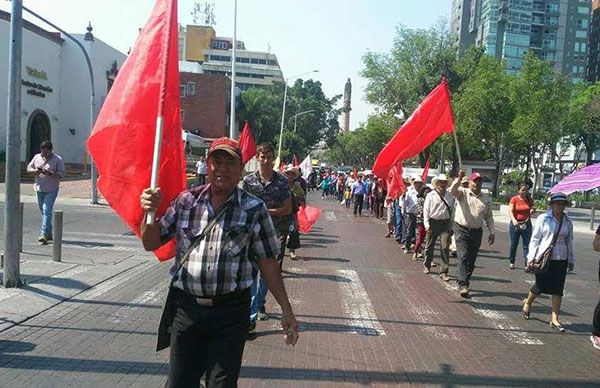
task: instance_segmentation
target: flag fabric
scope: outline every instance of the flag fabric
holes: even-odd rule
[[[279,166],[279,171],[282,172],[285,170],[285,164],[282,160]]]
[[[587,166],[576,171],[564,178],[558,183],[550,189],[551,193],[561,192],[568,195],[574,192],[591,190],[600,187],[600,163]]]
[[[305,233],[309,233],[313,226],[319,218],[321,214],[321,209],[309,206],[301,206],[298,211],[297,215],[299,227],[300,232]]]
[[[305,159],[301,162],[299,166],[301,170],[302,174],[302,176],[306,179],[308,179],[309,175],[311,174],[313,170],[310,155],[307,155]]]
[[[354,166],[353,171],[353,176],[351,176],[355,179],[357,179],[357,175],[358,175],[356,166]]]
[[[88,149],[98,169],[99,174],[98,187],[106,200],[136,235],[140,236],[140,224],[145,217],[139,202],[141,191],[150,186],[157,116],[163,116],[162,149],[157,182],[163,193],[163,201],[157,212],[157,217],[162,215],[171,202],[186,187],[185,162],[181,131],[179,86],[177,0],[158,0],[146,24],[140,33],[129,56],[121,68],[99,114],[87,143]],[[154,252],[160,260],[167,260],[175,255],[175,244],[172,240]]]
[[[245,164],[256,155],[256,144],[249,125],[248,121],[245,121],[243,129],[239,139],[239,145],[241,149],[242,153],[242,158],[243,164]]]
[[[293,153],[292,161],[293,167],[299,167],[299,163],[296,155],[294,154]]]
[[[421,178],[423,182],[427,182],[427,178],[430,166],[430,159],[428,158],[425,165],[422,176]]]
[[[387,185],[388,189],[387,192],[389,197],[395,199],[402,195],[407,190],[402,178],[403,172],[403,168],[401,164],[393,165],[388,174],[387,181]]]
[[[386,177],[393,164],[412,158],[432,143],[443,133],[451,133],[454,129],[454,120],[451,107],[449,90],[446,80],[443,81],[424,99],[416,110],[382,149],[376,159],[372,170],[374,174],[380,177]]]

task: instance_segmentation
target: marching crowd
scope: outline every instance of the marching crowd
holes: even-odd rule
[[[436,244],[439,239],[441,266],[438,276],[444,281],[450,281],[448,274],[450,255],[457,257],[457,280],[459,293],[463,297],[469,297],[470,281],[483,237],[483,225],[488,229],[488,244],[492,245],[495,240],[495,229],[490,197],[481,191],[482,179],[481,174],[473,173],[467,178],[462,170],[456,179],[448,179],[444,173],[433,178],[429,188],[419,176],[404,182],[408,189],[395,199],[388,195],[385,182],[370,175],[357,174],[356,181],[352,176],[341,173],[324,173],[318,186],[323,190],[322,197],[334,197],[347,207],[354,203],[353,216],[361,216],[363,207],[377,218],[384,218],[384,208],[387,228],[385,238],[394,237],[405,253],[411,253],[414,261],[422,260],[423,272],[429,274],[434,265],[433,258]],[[523,266],[526,272],[535,274],[535,282],[528,292],[522,304],[523,319],[529,319],[532,303],[540,294],[551,295],[551,308],[550,327],[559,332],[566,332],[559,318],[567,271],[573,271],[575,264],[573,241],[573,223],[564,211],[569,202],[564,193],[553,193],[548,199],[549,210],[539,215],[534,226],[531,220],[535,210],[527,183],[520,183],[516,194],[510,199],[508,207],[510,245],[508,259],[510,269],[515,269],[518,244],[522,242],[523,256]],[[600,349],[600,300],[594,312],[591,341],[594,347]],[[600,226],[594,241],[594,251],[600,251]],[[600,265],[599,261],[598,277],[600,282]]]

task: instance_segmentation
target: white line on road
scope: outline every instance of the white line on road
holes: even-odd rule
[[[138,311],[145,305],[160,305],[165,290],[167,286],[167,282],[163,282],[156,285],[149,290],[143,293],[129,302],[129,306],[124,307],[117,310],[107,318],[111,322],[118,323],[131,320]]]
[[[337,221],[337,219],[335,213],[332,211],[326,211],[325,214],[327,220],[332,221]]]
[[[119,274],[108,280],[92,288],[88,291],[84,292],[77,298],[83,300],[92,300],[97,298],[111,290],[116,287],[127,283],[131,279],[139,276],[143,272],[148,270],[147,266],[142,264],[138,264],[137,266],[130,269],[126,273]]]
[[[352,327],[351,331],[359,334],[376,335],[386,335],[384,330],[375,313],[373,305],[364,286],[355,270],[336,270],[339,275],[348,279],[349,281],[339,283],[342,290],[342,303],[345,313],[350,319],[350,323]]]
[[[513,343],[529,345],[543,345],[544,343],[540,340],[533,337],[521,327],[512,324],[511,319],[505,315],[494,310],[486,309],[488,308],[473,307],[474,312],[487,320],[490,327],[499,329],[499,333],[508,340]],[[457,289],[446,282],[441,282],[444,286],[454,294],[457,294]],[[471,297],[470,301],[483,305],[485,303],[474,297]]]

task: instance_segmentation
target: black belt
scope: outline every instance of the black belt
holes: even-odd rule
[[[173,287],[174,295],[183,299],[191,302],[201,306],[214,307],[238,301],[244,299],[250,298],[250,288],[245,289],[231,292],[226,294],[214,296],[203,296],[201,297],[193,295],[176,287]]]

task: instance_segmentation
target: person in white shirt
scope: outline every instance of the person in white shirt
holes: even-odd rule
[[[445,174],[440,174],[431,181],[435,189],[427,195],[425,199],[423,213],[425,231],[427,234],[425,257],[423,268],[424,273],[429,273],[430,271],[436,240],[440,238],[442,264],[439,277],[444,281],[448,281],[450,236],[452,228],[451,222],[453,214],[454,203],[454,199],[451,194],[447,191],[448,180]]]
[[[416,238],[416,227],[417,219],[416,221],[418,195],[419,191],[423,185],[423,181],[420,177],[416,177],[413,181],[412,187],[408,188],[403,206],[404,219],[406,223],[406,233],[404,249],[404,253],[409,253],[411,250],[411,246]]]
[[[196,165],[197,184],[200,185],[204,185],[206,182],[207,168],[207,164],[204,156],[200,156],[200,158]]]

